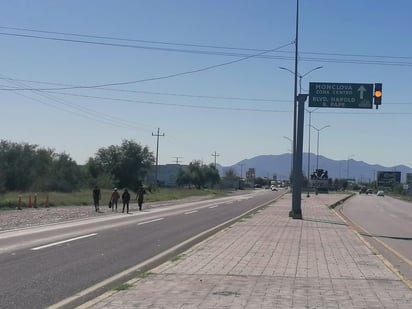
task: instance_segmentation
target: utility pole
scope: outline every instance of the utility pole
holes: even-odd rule
[[[241,168],[240,175],[241,180],[243,177],[243,166],[246,164],[243,163],[238,164],[240,165]]]
[[[179,164],[179,159],[182,159],[184,157],[180,157],[176,156],[177,157],[172,157],[176,159],[176,164]]]
[[[156,166],[155,177],[156,185],[158,185],[158,158],[159,142],[159,137],[161,136],[165,136],[165,133],[160,134],[160,130],[158,127],[157,134],[152,133],[152,136],[156,136],[157,137],[157,141],[156,156]]]
[[[216,150],[215,152],[211,154],[214,158],[214,165],[216,169],[216,159],[219,155],[220,157],[220,155],[216,153]]]

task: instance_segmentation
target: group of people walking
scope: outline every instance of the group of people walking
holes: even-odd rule
[[[116,188],[114,188],[109,201],[109,208],[111,208],[113,212],[117,212],[118,203],[121,198],[123,204],[122,213],[124,213],[126,207],[126,212],[129,213],[129,205],[131,197],[129,191],[125,188],[121,196]],[[96,185],[92,193],[94,203],[95,211],[100,212],[101,189]],[[137,192],[136,198],[138,202],[139,209],[141,212],[144,199],[144,194],[146,193],[145,189],[141,186]]]

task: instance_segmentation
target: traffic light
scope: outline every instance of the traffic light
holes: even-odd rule
[[[374,105],[376,105],[376,109],[378,109],[378,106],[382,104],[382,83],[375,83],[374,92],[374,96],[373,94],[374,100]]]

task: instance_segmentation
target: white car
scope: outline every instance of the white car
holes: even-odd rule
[[[378,196],[384,196],[384,191],[379,191],[375,194]]]
[[[277,191],[277,189],[275,185],[271,185],[270,189],[273,191]]]

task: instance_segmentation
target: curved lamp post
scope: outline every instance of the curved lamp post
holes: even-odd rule
[[[320,131],[326,128],[331,127],[331,125],[326,125],[321,128],[318,128],[312,125],[310,126],[315,129],[316,131],[317,129],[317,162],[316,169],[318,169],[319,149],[319,135]]]
[[[304,74],[297,74],[299,79],[299,93],[303,92],[302,91],[302,79],[309,74],[314,71],[319,69],[323,68],[323,66],[319,66],[319,67],[314,68],[310,70]],[[287,68],[284,67],[280,67],[278,68],[289,72],[294,75],[295,73],[291,70]]]
[[[347,157],[347,179],[349,179],[349,160],[353,158],[355,155],[353,154]]]
[[[311,110],[305,109],[308,113],[309,114],[308,131],[308,154],[307,173],[308,190],[307,197],[310,197],[309,190],[310,169],[310,164],[311,146],[311,116],[312,112],[314,112],[319,109],[319,107]]]

